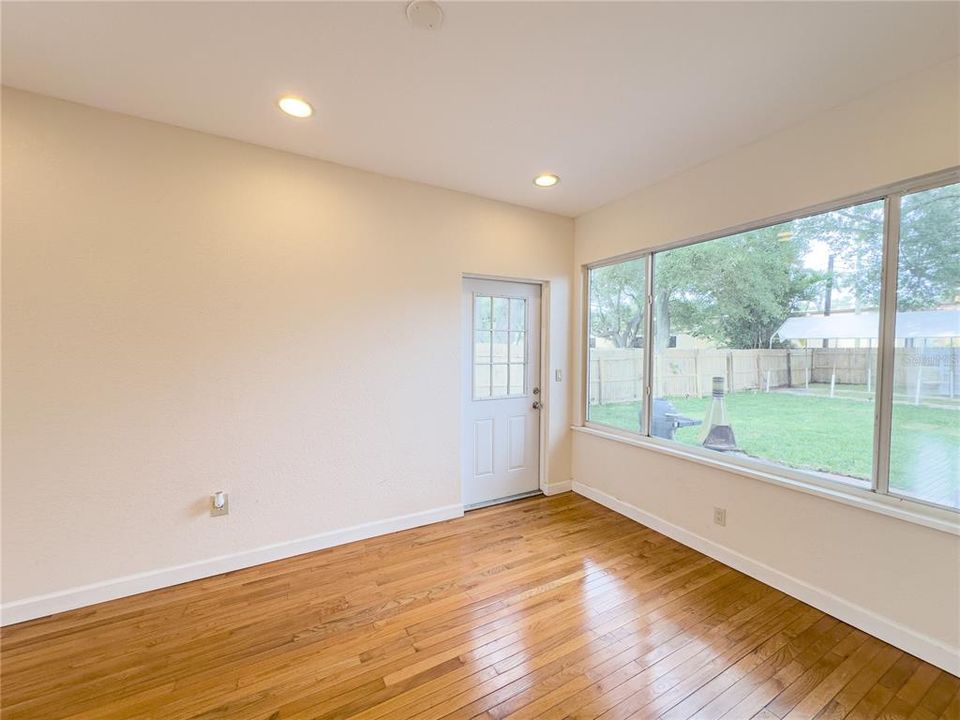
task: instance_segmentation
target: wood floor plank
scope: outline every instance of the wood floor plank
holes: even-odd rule
[[[919,660],[904,653],[873,686],[854,707],[847,716],[850,720],[872,720],[878,716],[882,709],[907,681],[919,665]]]
[[[859,702],[884,674],[904,653],[890,646],[884,646],[870,662],[858,672],[856,676],[819,711],[814,720],[841,720],[849,714],[855,705]],[[931,666],[926,666],[933,670],[937,670]]]
[[[733,613],[754,602],[759,595],[758,588],[751,587],[742,577],[729,574],[718,579],[719,588],[712,596],[708,593],[698,593],[698,603],[691,607],[686,598],[680,598],[670,605],[682,604],[678,612],[646,627],[634,622],[611,634],[619,639],[612,653],[592,655],[589,663],[571,667],[544,680],[486,711],[485,716],[495,718],[509,717],[515,720],[537,717],[595,682],[629,665],[647,667],[687,644],[695,637],[715,626],[725,613]]]
[[[960,679],[945,672],[941,672],[925,694],[909,717],[912,720],[931,720],[938,717],[947,710],[955,694],[960,688]]]
[[[818,620],[823,615],[812,608],[805,608],[795,621],[760,645],[752,649],[736,663],[731,665],[721,673],[711,678],[692,693],[668,710],[660,715],[665,720],[683,720],[694,717],[699,718],[705,717],[704,707],[713,700],[724,695],[737,681],[768,660],[774,657],[794,639]]]
[[[960,720],[960,680],[572,492],[557,496],[533,498],[471,512],[463,518],[358,542],[3,628],[0,632],[0,719],[9,720],[116,720],[125,718],[275,720],[354,718],[360,720],[661,718],[665,720],[898,718]]]
[[[810,696],[830,677],[835,670],[866,642],[868,636],[858,630],[854,630],[846,636],[829,652],[820,659],[767,705],[766,709],[777,717],[786,718],[793,709]]]
[[[957,720],[960,716],[960,688],[958,688],[950,702],[945,707],[940,716],[940,720]]]
[[[794,665],[796,657],[819,638],[835,621],[810,607],[807,613],[813,617],[810,623],[804,617],[802,624],[808,626],[798,634],[789,628],[786,634],[794,637],[751,669],[749,664],[741,669],[735,666],[724,673],[735,672],[732,678],[719,677],[720,685],[713,681],[704,686],[684,702],[689,705],[691,699],[699,694],[699,700],[710,698],[706,704],[697,709],[694,716],[700,720],[715,720],[726,715],[738,704],[744,702],[765,682],[774,677],[784,677],[780,673],[785,666]],[[749,712],[740,712],[744,715],[750,715],[766,703],[761,701]],[[729,679],[733,679],[733,683],[728,685]],[[750,660],[749,654],[745,660]]]
[[[770,702],[798,679],[815,663],[819,660],[844,637],[850,633],[851,629],[827,615],[814,628],[814,638],[797,656],[777,669],[775,673],[757,684],[747,696],[740,699],[720,717],[731,719],[749,717],[759,713]]]
[[[556,697],[552,706],[535,714],[519,713],[528,717],[561,718],[578,713],[585,714],[592,708],[602,710],[603,705],[597,705],[598,699],[604,699],[607,706],[612,701],[627,695],[633,690],[655,680],[703,649],[705,643],[721,636],[732,624],[742,619],[742,612],[761,602],[769,602],[772,597],[766,587],[750,587],[747,594],[728,604],[702,622],[656,646],[649,652],[625,664],[619,663],[613,668],[605,668],[604,672],[588,675],[589,684],[578,683],[571,693],[564,693],[562,702],[558,703]]]
[[[687,600],[681,596],[617,629],[599,637],[608,641],[610,645],[603,647],[604,652],[613,652],[637,642],[648,633],[659,637],[657,631],[670,634],[676,627],[675,618],[689,611],[686,606]],[[395,711],[400,704],[409,706],[414,699],[419,701],[417,708],[421,709],[428,704],[432,705],[457,693],[462,686],[435,693],[428,700],[423,699],[430,687],[421,685],[415,697],[411,692],[397,698],[395,703],[385,703],[382,707],[378,706],[373,712],[363,713],[357,717],[370,718],[381,717],[385,710]],[[729,585],[733,578],[731,573],[724,573],[702,587],[715,587],[713,601],[709,592],[704,593],[701,607],[708,611],[718,603],[725,602],[731,592]],[[498,674],[508,669],[517,662],[525,660],[529,653],[516,654],[504,661],[498,662],[494,667]],[[599,652],[589,656],[590,661],[602,654]],[[646,632],[642,633],[636,630],[643,625]],[[434,685],[447,683],[438,680]]]

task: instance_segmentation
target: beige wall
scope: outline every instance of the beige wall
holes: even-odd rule
[[[550,280],[550,368],[568,371],[572,220],[21,92],[3,91],[3,602],[249,550],[363,523],[459,503],[459,379],[461,272]],[[549,481],[570,481],[568,384],[549,384]],[[230,492],[231,515],[210,519],[208,495],[219,488]]]
[[[572,269],[608,256],[683,239],[958,164],[958,68],[950,64],[888,87],[578,218],[574,252],[570,220],[15,91],[3,91],[3,602],[267,546],[361,523],[458,504],[458,389],[460,276],[464,272],[551,280],[549,363],[573,382],[549,385],[549,481],[568,480],[572,453],[566,425],[580,416],[577,386],[579,329],[569,332]],[[577,433],[572,449],[574,479],[682,529],[777,570],[948,650],[960,647],[960,542],[955,536],[598,437]],[[231,492],[231,516],[222,520],[207,517],[208,494],[217,488]],[[715,504],[728,507],[728,526],[721,530],[709,522]]]
[[[603,438],[577,433],[574,442],[574,480],[620,499],[683,530],[774,569],[908,633],[943,650],[940,659],[960,650],[960,537],[728,473]],[[702,165],[577,219],[575,267],[615,255],[681,240],[841,197],[960,164],[960,111],[957,64],[951,63],[883,88],[769,138]],[[713,506],[727,507],[727,528],[712,525]]]

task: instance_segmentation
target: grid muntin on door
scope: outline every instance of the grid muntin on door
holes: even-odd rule
[[[473,297],[473,340],[472,344],[473,364],[473,389],[472,396],[474,400],[489,400],[525,396],[528,358],[527,336],[528,304],[525,297],[475,293]]]

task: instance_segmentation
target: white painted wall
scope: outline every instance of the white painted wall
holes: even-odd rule
[[[623,501],[685,533],[702,538],[728,554],[742,556],[833,598],[838,614],[845,605],[859,610],[890,631],[886,639],[914,643],[911,647],[944,665],[952,654],[960,656],[960,541],[959,537],[599,437],[576,432],[573,450],[573,481]],[[723,156],[576,219],[575,266],[578,275],[584,264],[642,248],[654,247],[834,199],[960,164],[960,80],[957,63],[950,63],[888,86],[733,153]],[[727,528],[712,524],[712,507],[727,507]],[[575,406],[578,424],[582,414],[578,401]]]
[[[459,387],[461,272],[549,280],[550,343],[544,361],[568,374],[573,220],[8,89],[3,93],[3,417],[2,600],[6,604],[103,582],[73,599],[90,600],[263,559],[397,526],[388,519],[415,514],[403,522],[425,522],[459,509]],[[569,383],[548,385],[549,481],[569,484]],[[230,516],[209,518],[209,493],[221,489],[230,493]],[[335,531],[383,519],[389,521],[345,536]],[[177,570],[154,580],[137,575],[173,567]],[[320,534],[320,541],[281,545]]]

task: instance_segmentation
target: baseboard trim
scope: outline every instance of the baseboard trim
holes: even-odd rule
[[[181,565],[121,577],[101,582],[28,598],[0,605],[0,625],[7,625],[183,583],[298,555],[463,516],[463,505],[455,504],[330,531],[307,537],[260,547],[232,554],[219,556]]]
[[[541,489],[544,495],[550,496],[565,492],[572,491],[572,481],[567,481],[543,485]]]
[[[926,636],[811,584],[784,573],[645,511],[625,501],[590,486],[575,481],[571,484],[573,491],[650,528],[808,604],[952,674],[960,675],[960,649],[951,647],[933,638]]]

